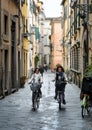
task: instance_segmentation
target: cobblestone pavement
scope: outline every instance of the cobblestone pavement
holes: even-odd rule
[[[42,99],[41,100],[39,109],[35,112],[34,113],[31,109],[31,93],[29,85],[26,83],[24,88],[19,90],[19,91],[6,97],[5,99],[1,100],[0,101],[0,130],[92,130],[92,116],[88,117],[87,115],[85,119],[82,119],[81,114],[81,105],[79,97],[80,89],[76,86],[72,84],[68,84],[66,87],[66,92],[65,92],[67,104],[62,106],[62,110],[60,111],[59,112],[58,105],[58,104],[56,100],[54,100],[54,83],[50,81],[53,79],[54,75],[54,73],[52,73],[49,71],[50,72],[45,72],[43,78],[44,81],[42,89],[43,95]]]

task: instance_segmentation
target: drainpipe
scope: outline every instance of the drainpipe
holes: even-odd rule
[[[2,4],[1,0],[0,1],[0,58],[1,62],[0,67],[0,98],[2,98],[6,95],[4,95],[3,84],[3,76],[4,78],[3,73],[4,75],[3,68],[3,64],[2,66],[3,62],[2,63],[3,60],[3,56],[2,43],[2,36],[1,32],[2,34],[1,25],[1,19],[2,15],[1,11],[2,13],[1,8],[1,2]]]
[[[1,35],[1,0],[0,1],[0,37]],[[0,38],[0,46],[1,44],[1,36]]]
[[[89,64],[89,49],[88,51],[89,45],[89,35],[88,24],[87,26],[87,64]],[[89,21],[89,12],[87,16],[87,21]],[[87,2],[89,6],[89,0]],[[88,9],[89,11],[89,7],[88,5]]]

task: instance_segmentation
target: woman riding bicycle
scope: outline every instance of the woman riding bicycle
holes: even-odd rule
[[[59,90],[63,90],[61,91],[65,92],[66,78],[64,71],[64,68],[62,66],[58,66],[56,70],[55,84],[55,97],[53,98],[57,99],[57,95]],[[63,104],[66,104],[65,98],[65,94],[64,93]]]
[[[36,83],[39,85],[40,85],[39,90],[39,96],[42,97],[41,87],[42,85],[42,81],[43,83],[42,77],[40,73],[39,68],[36,68],[30,80],[30,83],[33,83],[31,82]]]

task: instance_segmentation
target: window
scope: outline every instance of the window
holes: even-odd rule
[[[21,0],[21,1],[22,7],[25,2],[25,0]]]
[[[25,17],[23,15],[23,32],[25,32]]]
[[[78,18],[77,13],[77,8],[75,8],[74,11],[74,35],[76,33],[77,25],[77,16]]]
[[[28,1],[26,0],[26,6],[28,3]]]
[[[8,31],[8,16],[6,15],[4,15],[4,34],[7,35]]]
[[[28,20],[26,18],[26,33],[28,29]]]
[[[32,13],[33,7],[32,0],[30,0],[30,9]]]
[[[66,20],[67,16],[67,6],[65,6],[64,9],[64,20]]]

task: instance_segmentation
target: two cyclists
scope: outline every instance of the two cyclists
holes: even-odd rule
[[[66,104],[65,97],[65,92],[66,78],[63,67],[62,66],[58,66],[60,67],[57,67],[55,77],[55,97],[53,98],[57,99],[58,91],[61,90],[62,90],[63,94],[63,104]],[[43,96],[42,95],[41,88],[43,81],[42,76],[40,72],[39,68],[36,68],[31,78],[29,83],[33,83],[31,82],[36,83],[39,85],[40,83],[39,92],[39,97]]]

